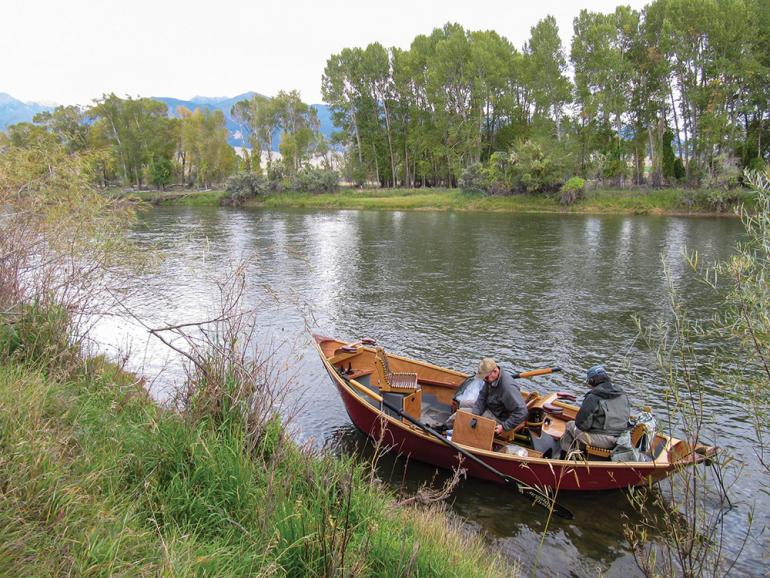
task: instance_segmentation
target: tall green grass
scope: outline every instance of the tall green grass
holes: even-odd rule
[[[86,361],[66,379],[56,379],[43,368],[6,359],[0,365],[0,575],[89,575],[345,576],[506,576],[511,569],[487,551],[478,537],[467,537],[441,509],[416,510],[396,507],[391,492],[368,477],[364,468],[351,458],[336,458],[298,447],[283,435],[280,420],[271,417],[263,425],[255,445],[244,420],[248,414],[241,405],[204,404],[199,397],[183,413],[157,407],[133,378],[100,359]]]

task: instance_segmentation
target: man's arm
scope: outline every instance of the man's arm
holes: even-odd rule
[[[576,427],[582,431],[587,431],[591,428],[593,421],[593,415],[598,406],[599,398],[595,395],[589,393],[585,398],[576,416],[575,421]]]
[[[504,395],[503,400],[507,410],[511,412],[510,416],[503,423],[503,429],[508,431],[514,428],[526,420],[528,413],[528,409],[519,389],[512,380],[503,383],[504,391]]]
[[[525,420],[529,411],[527,408],[527,404],[521,396],[521,392],[510,374],[506,374],[502,379],[500,384],[503,388],[503,402],[506,408],[511,414],[503,423],[503,429],[507,431],[511,430]]]

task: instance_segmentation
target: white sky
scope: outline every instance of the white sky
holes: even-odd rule
[[[573,19],[581,8],[610,13],[620,3],[640,9],[650,0],[519,1],[515,0],[382,0],[378,1],[304,0],[263,2],[252,0],[0,0],[0,91],[22,100],[63,104],[87,104],[104,93],[114,92],[120,96],[163,96],[187,99],[196,96],[233,96],[251,90],[273,97],[279,90],[299,89],[305,102],[321,102],[321,77],[328,57],[346,47],[362,46],[378,41],[385,46],[408,48],[415,35],[428,33],[447,22],[456,22],[471,30],[494,30],[509,39],[519,50],[529,37],[531,27],[548,14],[555,16],[568,54]]]

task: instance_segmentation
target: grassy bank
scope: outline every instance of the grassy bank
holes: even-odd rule
[[[752,203],[751,193],[740,191],[727,193],[712,191],[693,191],[681,189],[643,190],[613,190],[607,189],[586,192],[586,198],[568,207],[562,206],[553,197],[528,195],[496,196],[467,193],[454,189],[345,189],[333,194],[314,194],[292,193],[277,194],[252,200],[249,205],[270,208],[363,209],[484,211],[522,213],[644,214],[733,214],[732,207],[741,202]]]
[[[60,380],[11,361],[0,362],[0,575],[176,575],[249,576],[253,575],[304,576],[495,576],[509,573],[475,538],[468,537],[440,509],[397,508],[390,492],[368,479],[365,470],[351,460],[312,454],[285,440],[275,419],[266,426],[257,444],[246,451],[242,414],[235,406],[212,413],[184,414],[160,409],[128,375],[97,359],[85,363],[77,373]]]
[[[115,189],[107,192],[112,197],[126,200],[130,202],[141,203],[147,203],[153,205],[213,206],[219,206],[226,194],[222,191],[211,190],[203,191],[184,190],[162,191],[128,191]]]
[[[754,207],[754,197],[749,191],[737,190],[727,192],[723,191],[675,189],[603,189],[588,191],[583,199],[570,206],[562,206],[553,196],[529,195],[494,196],[463,192],[457,189],[344,189],[338,192],[320,194],[289,192],[273,194],[248,200],[246,206],[265,208],[350,209],[359,210],[420,210],[537,213],[686,215],[734,215],[734,207],[741,203]],[[137,192],[111,191],[110,195],[136,202],[148,203],[154,205],[217,206],[228,198],[225,191],[141,191]]]

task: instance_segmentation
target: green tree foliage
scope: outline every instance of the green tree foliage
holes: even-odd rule
[[[151,161],[164,158],[169,160],[173,158],[177,142],[176,134],[178,123],[167,116],[167,108],[165,104],[149,98],[134,99],[130,98],[122,99],[113,94],[102,96],[86,113],[95,120],[93,129],[112,147],[118,172],[123,182],[135,186],[142,186],[145,182],[145,175]]]
[[[331,105],[334,122],[342,131],[339,139],[348,145],[349,174],[358,182],[373,180],[385,186],[455,185],[464,168],[481,160],[487,160],[494,151],[513,141],[517,128],[526,123],[521,77],[522,57],[508,41],[493,32],[470,32],[455,24],[448,24],[427,36],[421,35],[415,38],[409,50],[387,49],[376,43],[364,48],[347,48],[329,59],[324,73],[322,88],[324,99]]]
[[[494,189],[498,188],[494,155],[509,152],[532,138],[545,153],[557,142],[567,177],[576,174],[617,185],[650,183],[656,186],[673,183],[679,166],[688,185],[711,184],[746,167],[763,168],[770,157],[770,11],[766,0],[655,0],[639,12],[623,5],[607,15],[583,9],[573,24],[574,34],[569,53],[574,72],[574,88],[567,75],[568,64],[554,17],[547,16],[531,29],[531,36],[520,50],[493,31],[468,31],[458,24],[447,24],[428,35],[418,35],[407,50],[372,44],[364,48],[346,48],[328,59],[321,87],[339,130],[338,140],[347,146],[347,175],[359,184],[372,180],[384,186],[456,185],[467,168],[482,162]]]
[[[42,126],[55,135],[68,152],[74,152],[86,150],[89,146],[89,129],[84,112],[78,106],[59,106],[51,112],[43,112],[36,114],[33,118],[33,123]]]
[[[163,157],[155,157],[150,161],[149,168],[149,175],[151,183],[162,190],[172,181],[173,173],[173,165],[170,159]]]
[[[268,163],[272,163],[272,141],[273,135],[278,129],[279,123],[276,104],[274,100],[261,95],[256,95],[250,99],[238,102],[231,109],[232,116],[240,123],[242,133],[246,136],[251,147],[252,165],[257,173],[261,163],[261,155],[263,151],[267,153]]]
[[[180,144],[178,153],[184,182],[189,185],[196,184],[202,187],[210,187],[213,182],[219,182],[232,173],[237,165],[235,151],[228,145],[224,114],[218,110],[213,111],[196,108],[193,112],[181,106],[178,111],[180,118]]]
[[[580,200],[584,197],[585,187],[585,180],[580,177],[572,177],[561,187],[559,197],[560,204],[567,206],[571,205]]]
[[[524,48],[525,61],[525,77],[533,106],[533,117],[540,119],[552,120],[556,127],[555,137],[560,138],[560,124],[564,105],[571,101],[572,85],[566,76],[567,64],[556,21],[552,16],[548,16],[531,29],[531,38]]]
[[[566,180],[567,166],[567,158],[559,147],[542,140],[527,140],[515,147],[511,154],[513,185],[514,190],[530,193],[540,193],[554,191]]]
[[[277,129],[281,129],[281,141],[279,147],[286,170],[292,173],[296,173],[318,148],[321,142],[319,130],[319,123],[315,109],[301,100],[299,92],[295,90],[289,92],[279,91],[278,95],[270,102],[275,115]]]

